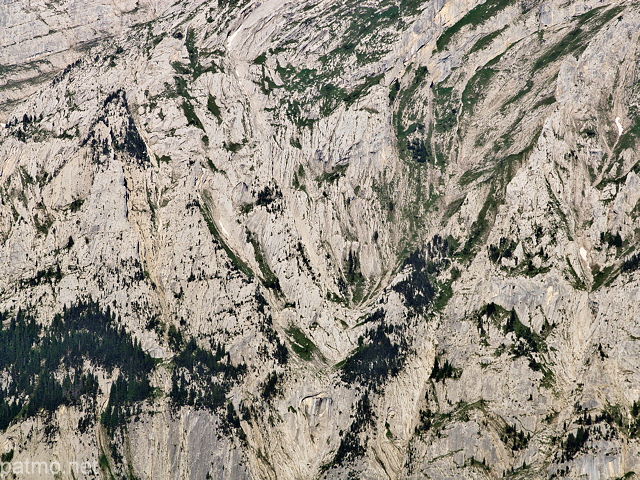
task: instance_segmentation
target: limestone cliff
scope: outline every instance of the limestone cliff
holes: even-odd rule
[[[2,461],[96,462],[88,478],[190,479],[429,478],[631,478],[640,468],[640,329],[636,322],[639,288],[640,143],[639,4],[627,1],[506,0],[301,1],[192,1],[97,4],[82,12],[61,4],[18,1],[2,8],[6,37],[0,45],[0,64],[13,66],[3,75],[0,102],[15,100],[0,135],[0,342],[7,347],[0,357],[0,438],[7,448]],[[34,76],[45,57],[50,80]]]

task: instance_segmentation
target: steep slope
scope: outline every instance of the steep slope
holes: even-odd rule
[[[19,102],[38,90],[56,74],[77,60],[99,41],[124,32],[129,26],[154,19],[170,6],[170,2],[159,0],[73,1],[53,2],[35,1],[5,1],[0,10],[0,94],[0,121],[5,122],[7,116]]]
[[[640,185],[638,181],[638,4],[620,1],[514,1],[272,2],[179,2],[158,18],[98,44],[14,109],[0,135],[0,308],[3,312],[0,423],[11,460],[94,461],[93,477],[176,478],[617,478],[640,468],[637,305],[639,254],[635,252]]]

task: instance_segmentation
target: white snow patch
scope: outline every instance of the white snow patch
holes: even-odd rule
[[[623,126],[622,126],[620,117],[616,117],[615,121],[616,125],[618,128],[618,136],[620,136],[622,135],[624,131]]]
[[[242,27],[241,27],[232,34],[227,40],[227,46],[230,46],[238,33],[242,30]]]
[[[548,286],[546,291],[545,298],[545,306],[549,306],[553,300],[554,301],[559,294],[553,287],[554,286]]]
[[[587,252],[585,248],[583,247],[581,247],[579,252],[580,254],[580,255],[585,262],[587,262]]]

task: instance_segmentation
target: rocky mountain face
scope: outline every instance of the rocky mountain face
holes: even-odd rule
[[[86,0],[82,1],[6,0],[0,7],[0,121],[5,122],[12,109],[28,96],[42,88],[58,72],[77,60],[100,41],[125,31],[129,26],[154,19],[171,5],[167,0]]]
[[[90,462],[86,476],[66,469],[55,478],[205,479],[632,478],[640,468],[640,370],[639,279],[640,152],[639,3],[620,0],[507,0],[249,1],[237,0],[165,2],[20,2],[2,5],[0,108],[8,113],[0,135],[0,434],[3,462]]]

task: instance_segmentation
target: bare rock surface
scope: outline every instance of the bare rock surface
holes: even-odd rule
[[[0,130],[0,303],[4,340],[37,349],[54,370],[34,373],[21,385],[8,360],[0,359],[0,439],[15,460],[94,461],[93,478],[187,479],[432,478],[631,478],[640,468],[640,329],[637,325],[638,291],[640,81],[638,77],[640,10],[636,2],[595,0],[311,2],[222,0],[217,4],[190,0],[173,4],[158,2],[11,2],[0,7],[1,102],[7,125]],[[46,380],[60,396],[52,400],[38,389]]]

